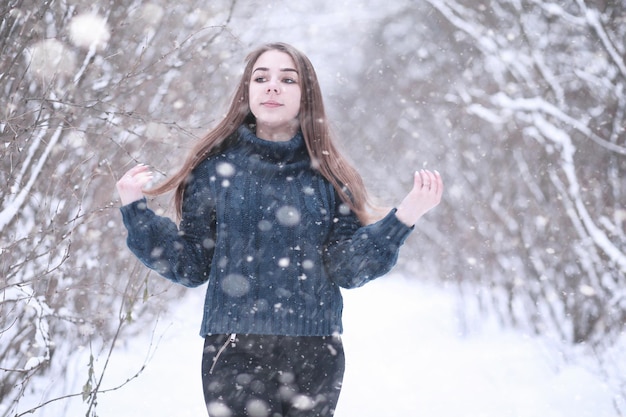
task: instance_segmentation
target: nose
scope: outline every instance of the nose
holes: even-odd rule
[[[277,94],[281,93],[280,92],[279,84],[274,80],[270,80],[267,85],[267,89],[266,91],[267,93],[271,93],[273,92]]]

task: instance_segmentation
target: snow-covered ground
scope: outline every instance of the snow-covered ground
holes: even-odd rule
[[[400,416],[475,417],[606,417],[620,416],[614,408],[614,389],[593,371],[591,360],[566,361],[560,353],[537,338],[487,325],[475,326],[478,331],[462,332],[454,294],[396,275],[391,275],[358,289],[345,292],[344,337],[348,365],[336,417]],[[121,346],[113,357],[103,388],[121,384],[148,360],[146,370],[120,390],[100,395],[97,410],[99,416],[132,417],[143,415],[154,417],[191,417],[206,416],[201,390],[200,363],[202,340],[198,335],[203,290],[191,290],[174,310],[153,329]],[[77,402],[65,415],[84,415],[84,406]]]

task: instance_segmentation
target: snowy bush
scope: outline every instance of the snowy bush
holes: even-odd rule
[[[373,182],[382,184],[380,188],[399,195],[408,185],[389,182],[398,166],[426,164],[442,171],[446,185],[445,204],[419,225],[420,237],[414,241],[416,257],[407,256],[407,265],[419,273],[427,262],[439,272],[435,275],[459,283],[469,303],[496,310],[504,322],[553,336],[567,343],[587,343],[597,347],[608,344],[621,333],[626,315],[626,181],[626,93],[626,24],[626,8],[622,2],[544,1],[525,0],[474,2],[447,0],[429,0],[423,4],[409,3],[373,27],[358,79],[345,88],[351,94],[341,99],[351,122],[343,125],[359,127],[352,137],[373,138],[362,151],[362,159],[374,158],[376,163],[369,174]],[[391,116],[365,117],[371,113]]]
[[[188,146],[196,128],[203,131],[212,120],[190,121],[190,109],[206,113],[230,91],[228,83],[211,81],[220,88],[206,88],[214,71],[228,62],[233,38],[225,35],[222,42],[214,40],[225,31],[221,25],[228,16],[230,2],[214,2],[204,16],[195,12],[196,4],[186,4],[173,7],[159,1],[140,5],[117,1],[102,7],[92,2],[10,1],[0,7],[0,162],[0,403],[0,416],[14,416],[27,411],[34,404],[19,405],[25,395],[40,399],[42,406],[58,397],[83,396],[92,414],[104,369],[93,364],[106,363],[107,355],[128,335],[149,326],[168,300],[180,294],[160,279],[150,279],[148,271],[125,250],[125,236],[114,186],[116,179],[138,161],[153,163],[158,171],[175,167],[171,150]],[[68,392],[64,384],[49,385],[49,381],[62,380],[69,367],[81,374],[83,392]],[[72,364],[70,360],[82,351],[90,352],[91,363]],[[163,28],[179,26],[175,40]],[[158,203],[167,208],[168,200]],[[180,29],[179,20],[186,20]]]

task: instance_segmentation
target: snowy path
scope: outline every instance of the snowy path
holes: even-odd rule
[[[391,276],[345,293],[344,340],[347,357],[347,368],[342,395],[336,417],[411,416],[516,417],[614,417],[610,390],[604,383],[582,367],[557,364],[557,353],[550,352],[536,340],[513,332],[507,333],[486,330],[481,333],[463,337],[459,336],[454,311],[454,297],[442,291],[413,283],[397,276]],[[205,417],[199,369],[202,340],[197,334],[202,300],[202,290],[191,290],[172,315],[159,324],[155,335],[163,337],[142,375],[121,390],[101,395],[97,415],[123,417],[142,415],[154,417]],[[148,336],[128,342],[122,354],[115,356],[106,385],[113,385],[124,380],[138,369],[144,361],[151,342]]]

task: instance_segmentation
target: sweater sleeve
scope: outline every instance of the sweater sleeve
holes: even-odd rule
[[[134,202],[121,208],[123,220],[128,231],[127,244],[131,251],[147,266],[171,281],[190,287],[199,286],[208,280],[210,266],[214,250],[215,228],[215,209],[206,191],[198,187],[198,181],[192,181],[185,191],[181,221],[179,227],[169,218],[156,215],[148,206],[145,199]]]
[[[363,227],[354,213],[338,215],[334,222],[330,238],[324,252],[324,262],[332,280],[342,287],[347,288],[359,287],[372,280],[389,272],[396,263],[398,257],[399,249],[413,229],[400,221],[395,215],[396,209],[392,209],[384,218],[377,222]]]

